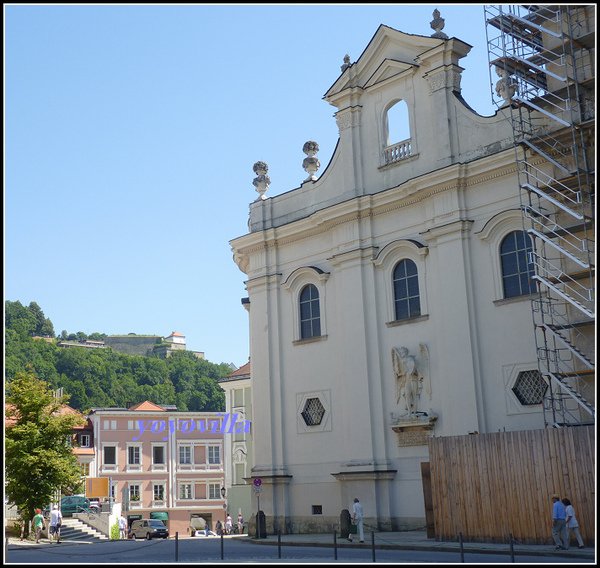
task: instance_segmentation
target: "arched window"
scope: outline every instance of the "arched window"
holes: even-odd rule
[[[382,165],[386,165],[398,162],[413,156],[413,142],[411,139],[408,107],[405,101],[399,100],[386,110],[384,117],[383,130],[383,140]]]
[[[394,269],[393,276],[394,299],[395,305],[395,320],[401,320],[416,317],[421,315],[420,299],[417,268],[415,263],[409,259],[402,259]]]
[[[536,289],[535,282],[532,278],[534,274],[534,269],[533,265],[530,261],[530,253],[532,249],[531,239],[527,233],[523,231],[513,231],[506,236],[502,241],[500,247],[500,255],[504,296],[505,298],[509,298],[534,293]]]
[[[386,116],[387,130],[387,139],[386,146],[388,146],[410,138],[409,117],[407,103],[401,99],[388,109]]]
[[[301,339],[316,337],[321,335],[320,315],[319,294],[316,285],[309,284],[304,287],[300,293],[300,300],[299,304],[300,312],[300,325],[301,331],[300,335]]]

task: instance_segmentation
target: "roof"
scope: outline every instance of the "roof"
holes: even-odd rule
[[[84,447],[86,448],[80,447],[73,447],[73,453],[77,455],[95,455],[95,449],[90,447]]]
[[[133,406],[128,409],[130,411],[139,411],[166,412],[165,408],[154,403],[147,400],[137,404]]]
[[[219,382],[224,382],[233,380],[237,380],[246,378],[250,378],[251,372],[251,364],[249,360],[247,363],[243,365],[239,368],[226,377],[219,379]]]
[[[242,375],[250,375],[251,369],[251,365],[249,360],[248,362],[229,375],[229,377],[236,377]]]
[[[14,405],[7,403],[5,403],[5,427],[13,426],[16,422],[16,418],[12,417],[14,416],[9,417],[8,415],[9,411],[14,411]]]
[[[86,418],[84,414],[68,405],[64,404],[58,410],[58,415],[76,415],[82,418]],[[13,426],[16,422],[16,418],[8,416],[9,412],[10,411],[14,412],[15,407],[11,404],[5,402],[5,426]],[[73,426],[73,430],[89,429],[91,427],[91,423],[87,420],[82,424]]]
[[[84,414],[68,405],[64,405],[58,410],[58,414],[62,415],[66,415],[73,414],[81,417],[82,418],[86,418],[85,422],[79,425],[72,426],[74,430],[90,429],[91,425],[90,422]]]

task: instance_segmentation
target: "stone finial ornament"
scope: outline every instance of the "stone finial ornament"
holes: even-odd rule
[[[317,178],[315,174],[318,170],[320,166],[320,162],[315,156],[318,151],[319,151],[319,147],[317,143],[313,141],[307,141],[303,147],[303,151],[308,157],[303,160],[303,168],[309,175],[305,181],[315,181]]]
[[[442,39],[448,39],[448,37],[445,33],[441,32],[445,25],[445,20],[441,16],[439,10],[435,9],[432,15],[433,19],[430,23],[431,28],[436,32],[430,36],[432,37]]]
[[[265,200],[266,198],[265,194],[270,184],[270,179],[268,175],[267,176],[268,167],[266,163],[261,161],[257,161],[253,166],[253,170],[257,176],[253,181],[253,186],[254,184],[256,190],[259,194],[259,199]]]
[[[343,59],[343,64],[341,67],[342,74],[348,67],[352,66],[350,64],[350,56],[347,54],[346,54]]]

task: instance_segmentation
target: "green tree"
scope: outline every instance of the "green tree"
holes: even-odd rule
[[[69,443],[75,426],[83,424],[84,420],[80,415],[60,412],[69,397],[55,398],[47,383],[38,378],[31,372],[19,372],[7,386],[6,407],[5,459],[6,491],[9,500],[17,506],[27,527],[36,507],[40,508],[49,502],[57,489],[66,494],[72,493],[81,481],[81,471],[76,458]]]
[[[54,330],[52,322],[47,318],[45,317],[44,313],[40,307],[36,302],[30,302],[28,309],[34,317],[36,323],[34,333],[40,336],[54,336]]]
[[[93,340],[104,340],[107,336],[106,334],[97,332],[92,332],[88,337],[88,339]]]
[[[16,331],[19,336],[30,336],[34,335],[37,324],[36,316],[32,311],[22,305],[20,301],[11,302],[7,300],[5,303],[5,325],[7,329],[12,329]]]

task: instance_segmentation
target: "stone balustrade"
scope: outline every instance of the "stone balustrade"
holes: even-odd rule
[[[412,155],[411,139],[407,139],[405,140],[389,146],[384,149],[384,165],[386,165],[400,161],[407,158]]]

